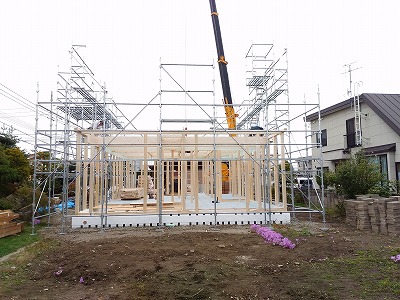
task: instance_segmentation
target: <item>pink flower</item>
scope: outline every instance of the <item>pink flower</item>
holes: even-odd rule
[[[54,271],[54,275],[58,277],[59,276],[62,274],[63,270],[60,266],[59,269],[59,270],[55,272]]]
[[[390,259],[394,261],[395,262],[400,262],[400,254],[396,254],[398,255],[393,256],[392,255]]]
[[[82,277],[81,276],[79,281],[82,285],[84,282],[84,278]]]
[[[269,228],[260,226],[261,225],[254,224],[250,226],[251,230],[256,232],[258,234],[268,243],[270,243],[274,245],[279,245],[285,248],[291,249],[295,248],[296,245],[287,238],[284,238],[281,234],[274,231]]]

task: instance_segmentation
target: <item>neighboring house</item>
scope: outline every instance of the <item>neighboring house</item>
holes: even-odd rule
[[[313,147],[313,157],[319,157],[321,149],[323,156],[323,162],[324,169],[328,168],[333,171],[336,165],[341,161],[348,158],[363,148],[367,156],[373,156],[380,165],[382,173],[386,175],[389,180],[400,180],[400,94],[377,94],[365,93],[357,97],[349,99],[331,106],[320,111],[321,121],[320,120],[321,138],[320,142],[318,130],[319,131],[318,112],[307,116],[306,120],[311,123],[311,129],[314,133],[312,137],[312,143],[320,144],[323,148]]]

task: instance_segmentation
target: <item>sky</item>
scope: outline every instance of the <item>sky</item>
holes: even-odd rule
[[[146,103],[159,91],[160,58],[163,63],[211,63],[217,57],[208,0],[153,0],[139,1],[117,0],[113,1],[51,0],[1,0],[0,5],[0,100],[2,104],[0,111],[0,129],[11,125],[22,132],[33,134],[36,115],[32,109],[37,100],[46,101],[57,88],[57,71],[68,71],[70,62],[69,50],[73,44],[86,45],[80,52],[98,80],[105,83],[111,97],[117,102]],[[398,17],[400,2],[396,0],[379,1],[365,0],[340,0],[332,1],[310,0],[216,0],[234,103],[241,103],[248,93],[245,85],[246,53],[252,43],[274,43],[278,55],[286,48],[288,52],[289,98],[292,103],[316,102],[319,86],[321,109],[348,98],[349,80],[347,64],[351,64],[353,83],[360,82],[360,92],[377,93],[399,93],[400,47]],[[222,90],[216,85],[216,99],[222,99]],[[34,138],[23,135],[31,144]],[[215,77],[219,76],[216,68]]]

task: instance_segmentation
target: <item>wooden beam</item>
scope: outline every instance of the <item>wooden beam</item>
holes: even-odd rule
[[[82,135],[78,132],[76,136],[77,141],[76,150],[76,168],[75,189],[75,213],[79,213],[81,209],[81,205],[82,195],[81,187],[82,175],[81,176],[82,170],[82,145],[81,147],[82,141]]]
[[[287,208],[287,197],[286,186],[286,182],[285,155],[284,136],[284,135],[283,131],[280,135],[281,151],[280,155],[281,161],[281,169],[282,175],[281,173],[282,183],[282,202],[285,209]]]
[[[93,212],[94,202],[95,182],[95,163],[94,161],[96,153],[95,148],[97,148],[93,145],[91,145],[90,149],[91,151],[91,153],[90,158],[91,156],[90,165],[90,170],[89,189],[89,213],[92,214]]]
[[[277,136],[275,135],[273,139],[274,143],[273,148],[274,149],[273,156],[273,166],[274,182],[275,202],[276,206],[280,201],[279,196],[279,178],[278,159],[278,147]]]

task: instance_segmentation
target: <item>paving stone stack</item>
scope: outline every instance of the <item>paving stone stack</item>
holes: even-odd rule
[[[372,202],[370,198],[366,199],[361,199],[356,201],[356,210],[357,220],[356,218],[357,229],[362,230],[371,230],[371,225],[369,211],[369,203]]]
[[[400,201],[390,201],[392,202],[387,202],[387,207],[386,214],[387,222],[388,234],[392,236],[400,236]]]
[[[381,198],[377,199],[377,200],[380,217],[380,233],[386,235],[388,234],[387,219],[387,215],[386,217],[387,211],[387,202],[392,201],[392,199],[388,198]]]
[[[368,212],[370,217],[371,227],[371,231],[375,233],[380,233],[380,217],[377,199],[372,199],[372,201],[368,203]]]
[[[355,200],[344,200],[344,202],[346,213],[346,223],[352,226],[356,227],[357,225],[357,210],[356,206],[358,202]]]
[[[346,222],[360,230],[369,230],[375,233],[380,233],[385,235],[400,236],[400,196],[394,196],[390,198],[383,198],[376,195],[359,195],[356,200],[345,200],[346,218]]]

